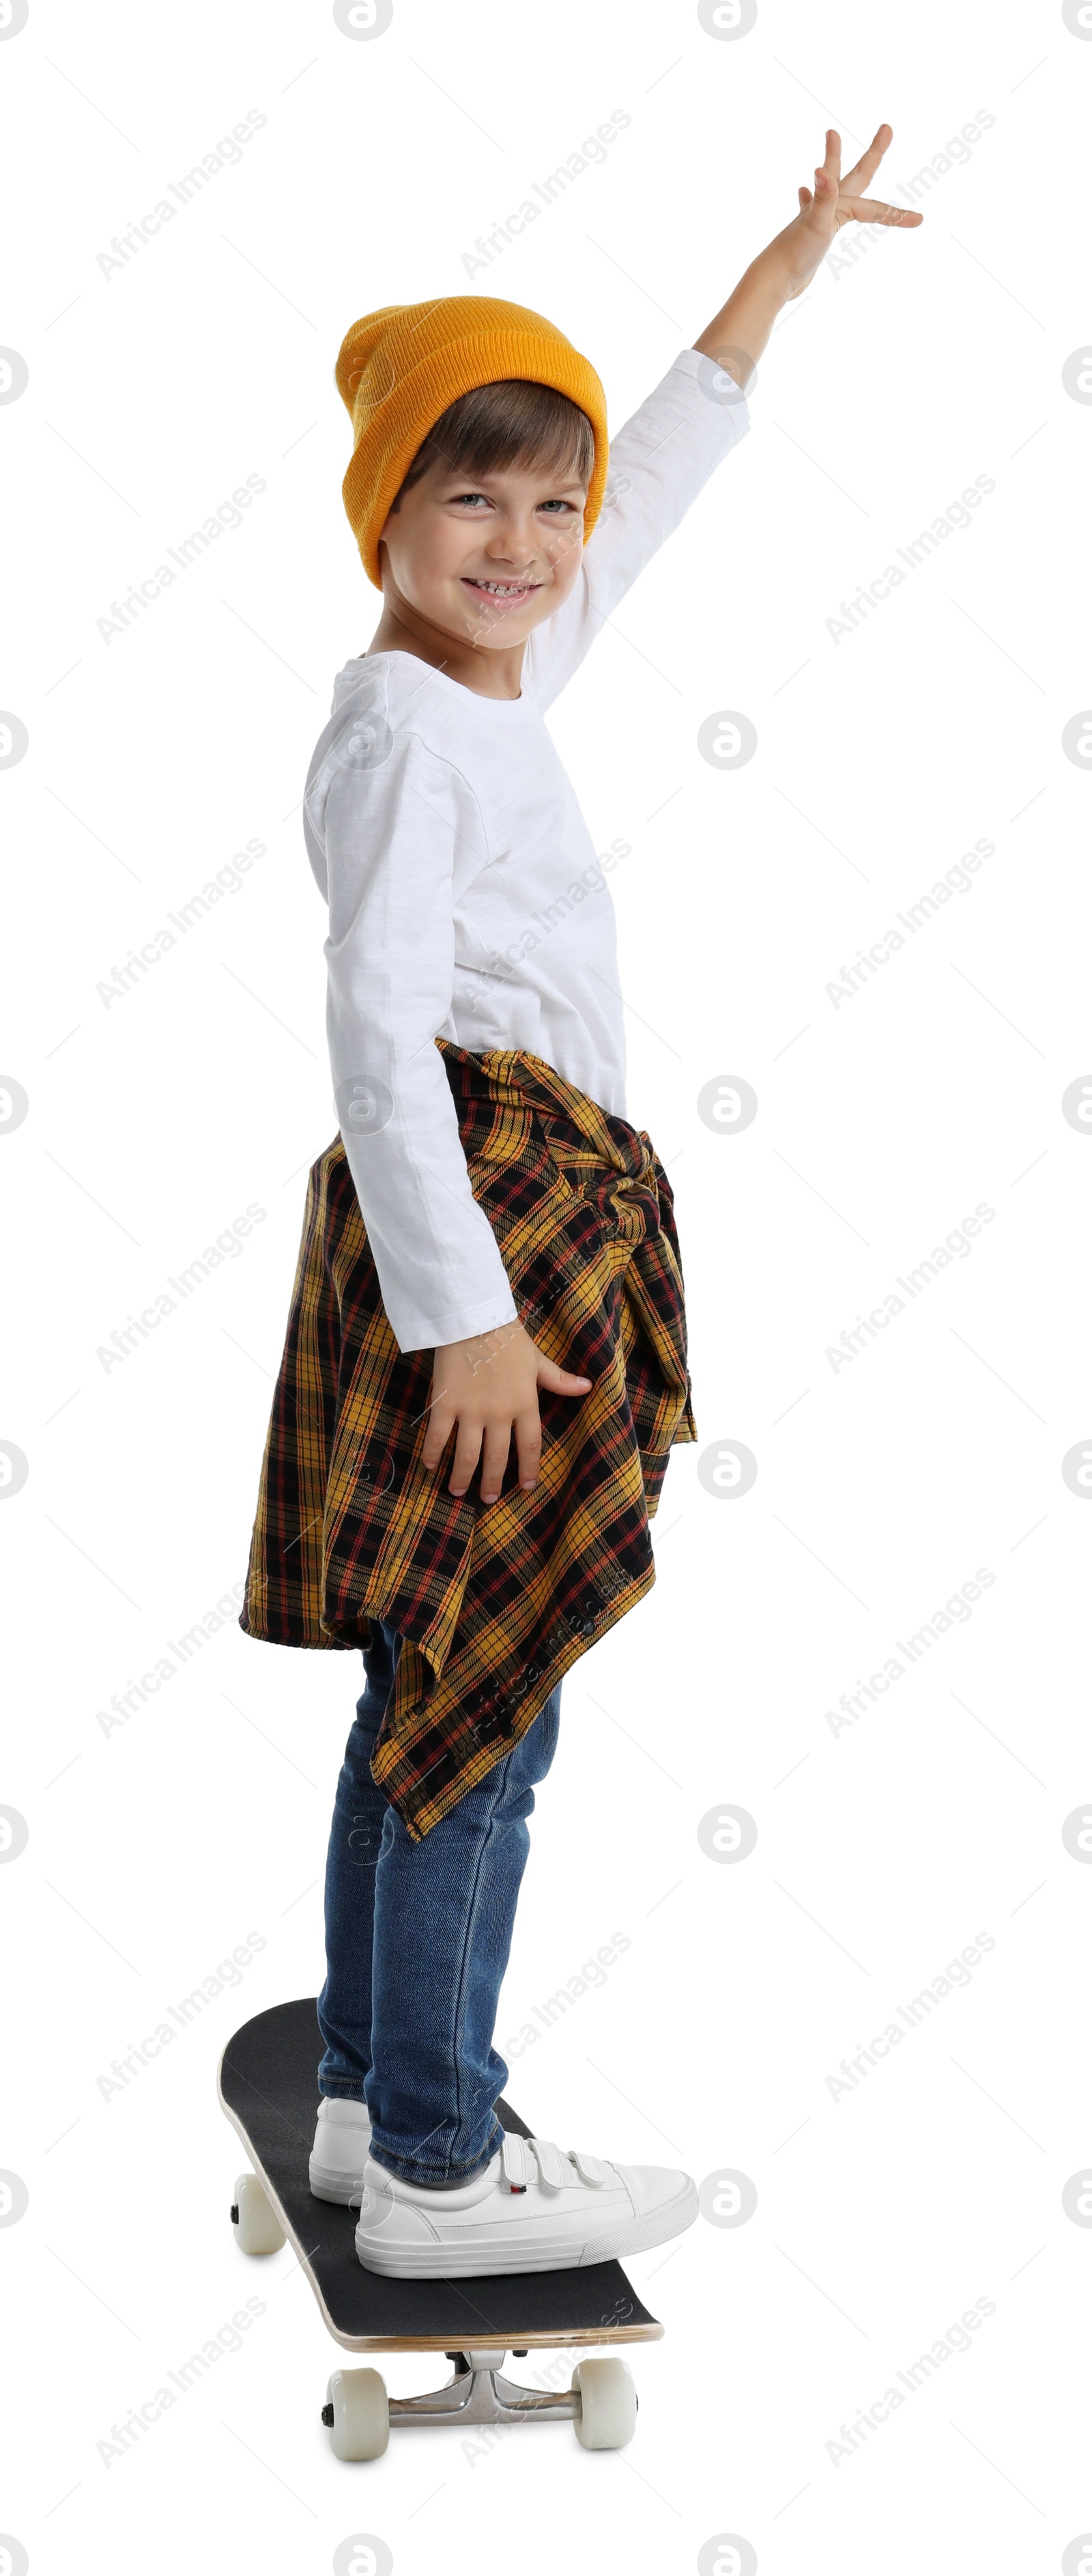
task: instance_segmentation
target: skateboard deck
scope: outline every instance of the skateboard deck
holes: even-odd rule
[[[362,2352],[429,2350],[463,2354],[473,2347],[521,2352],[535,2347],[589,2346],[658,2339],[664,2329],[643,2304],[619,2262],[611,2259],[586,2268],[456,2279],[391,2279],[364,2270],[355,2251],[356,2212],[312,2197],[307,2172],[318,2107],[317,2068],[322,2049],[315,1998],[302,1998],[273,2007],[250,2020],[229,2040],[220,2063],[217,2084],[221,2106],[243,2140],[282,2231],[294,2247],[332,2337],[347,2350]],[[526,2138],[533,2133],[502,2097],[495,2107],[503,2127]]]

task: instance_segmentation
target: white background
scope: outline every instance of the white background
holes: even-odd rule
[[[12,600],[0,687],[30,746],[5,775],[8,983],[4,1059],[30,1110],[2,1140],[8,1291],[2,1432],[30,1464],[3,1512],[11,1679],[1,1797],[28,1819],[28,1849],[0,1873],[8,1946],[4,2165],[27,2183],[28,2213],[4,2233],[9,2468],[0,2518],[38,2571],[243,2565],[325,2570],[350,2532],[378,2534],[401,2576],[454,2566],[691,2571],[719,2534],[747,2538],[763,2573],[1055,2570],[1092,2515],[1086,2354],[1092,2239],[1061,2202],[1091,2147],[1085,2041],[1092,1875],[1062,1845],[1062,1821],[1088,1799],[1086,1507],[1060,1463],[1089,1434],[1087,1139],[1060,1099],[1089,1070],[1087,782],[1060,737],[1086,699],[1087,411],[1061,380],[1087,326],[1086,188],[1092,49],[1053,6],[763,4],[749,35],[718,41],[689,6],[397,2],[387,33],[354,42],[322,5],[79,8],[36,1],[1,56],[9,271],[0,334],[28,363],[28,390],[1,413]],[[377,304],[466,291],[462,253],[617,107],[632,118],[608,155],[471,283],[549,313],[599,367],[617,427],[794,210],[835,121],[849,162],[885,117],[891,197],[983,108],[996,122],[926,193],[922,228],[883,236],[784,315],[760,366],[750,430],[552,715],[598,847],[633,845],[613,879],[629,1015],[630,1115],[652,1134],[676,1187],[702,1448],[740,1439],[759,1461],[750,1493],[722,1502],[676,1451],[657,1527],[658,1588],[565,1683],[561,1750],[539,1802],[499,2039],[619,1928],[632,1948],[512,2069],[508,2091],[533,2127],[594,2152],[750,2175],[758,2208],[739,2229],[707,2223],[630,2267],[666,2336],[633,2352],[640,2426],[624,2455],[584,2454],[562,2424],[465,2452],[457,2433],[395,2434],[381,2463],[340,2466],[318,2419],[333,2347],[290,2252],[248,2265],[226,2219],[240,2149],[216,2106],[215,2062],[239,2020],[321,1982],[321,1874],[335,1778],[360,1676],[354,1658],[273,1651],[224,1620],[172,1681],[108,1735],[97,1716],[242,1577],[310,1163],[335,1130],[323,1038],[323,917],[303,851],[298,799],[337,666],[368,642],[377,611],[342,510],[349,429],[331,372],[347,324]],[[96,622],[251,473],[268,487],[214,549],[108,643]],[[96,2079],[255,1929],[267,1946],[183,2039],[105,2100]],[[241,160],[107,278],[96,257],[252,108],[266,117]],[[96,2446],[251,2294],[265,2306],[240,2348],[107,2465]],[[96,986],[252,837],[266,846],[246,881],[109,1008]],[[109,1369],[98,1350],[252,1201],[267,1212],[243,1250]],[[825,2080],[983,1930],[996,1947],[899,2048],[835,2099]],[[973,880],[837,1009],[825,986],[981,838],[995,848]],[[837,642],[825,622],[981,474],[996,485],[963,528]],[[995,1581],[877,1705],[835,1736],[825,1716],[982,1566]],[[978,1239],[843,1367],[826,1352],[982,1201],[995,1212]],[[979,2332],[846,2457],[825,2446],[978,2299],[994,2303]],[[698,726],[723,707],[751,716],[756,757],[723,775],[698,755]],[[757,1848],[734,1867],[704,1856],[698,1820],[727,1801],[756,1818]],[[714,1132],[697,1115],[702,1085],[733,1072],[758,1093],[746,1133]],[[395,2393],[429,2385],[433,2359],[392,2358]]]

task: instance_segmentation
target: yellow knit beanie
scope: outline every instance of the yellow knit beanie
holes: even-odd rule
[[[423,441],[452,401],[479,387],[512,378],[551,387],[573,401],[589,417],[595,437],[595,461],[584,513],[585,540],[590,536],[602,504],[608,453],[605,396],[597,373],[556,327],[535,312],[504,301],[467,295],[381,309],[354,322],[343,341],[335,369],[336,383],[352,419],[355,449],[342,486],[345,506],[369,579],[381,588],[378,541],[387,514]]]

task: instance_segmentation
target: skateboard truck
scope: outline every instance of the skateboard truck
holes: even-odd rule
[[[441,2388],[405,2399],[390,2396],[376,2370],[337,2370],[331,2375],[321,2421],[331,2432],[335,2455],[348,2461],[380,2457],[394,2426],[451,2424],[480,2427],[510,2426],[536,2421],[570,2420],[582,2445],[591,2448],[620,2448],[632,2437],[638,2401],[629,2372],[616,2357],[594,2356],[577,2365],[570,2389],[552,2392],[529,2388],[503,2377],[504,2346],[455,2350],[445,2355],[453,2364],[453,2377]]]
[[[580,2395],[574,2390],[555,2394],[524,2387],[502,2376],[504,2349],[476,2349],[447,2355],[454,2365],[453,2377],[441,2388],[411,2398],[388,2398],[390,2424],[443,2424],[457,2418],[460,2423],[482,2425],[519,2423],[531,2419],[571,2419],[580,2412]],[[332,2429],[335,2419],[334,2405],[329,2399],[321,2412],[324,2425]]]

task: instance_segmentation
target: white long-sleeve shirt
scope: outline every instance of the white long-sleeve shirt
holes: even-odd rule
[[[518,700],[484,698],[407,652],[373,653],[348,662],[335,679],[332,715],[311,760],[303,809],[308,858],[329,907],[327,1027],[338,1120],[391,1327],[403,1352],[446,1344],[512,1320],[517,1312],[496,1239],[473,1195],[437,1035],[473,1052],[518,1047],[537,1055],[611,1114],[626,1116],[624,1029],[611,890],[543,717],[613,610],[749,423],[744,397],[711,360],[688,348],[612,443],[607,496],[572,593],[527,641]]]

